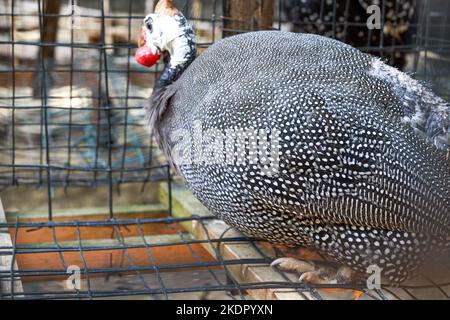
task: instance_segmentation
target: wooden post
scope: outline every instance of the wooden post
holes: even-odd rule
[[[224,27],[223,36],[225,37],[248,31],[264,30],[268,30],[273,27],[274,5],[274,0],[224,0],[223,6],[224,18]]]
[[[43,18],[43,25],[42,42],[47,43],[55,43],[57,39],[58,26],[59,18],[58,16],[47,16],[48,15],[59,14],[61,7],[61,0],[48,0],[44,2],[45,6],[44,11],[45,16]],[[51,46],[49,47],[43,47],[43,54],[46,59],[54,59],[55,55],[55,47]]]
[[[41,42],[46,43],[56,43],[58,30],[59,16],[52,16],[60,13],[61,5],[61,0],[48,0],[43,2],[43,9],[42,13],[44,16],[42,19],[42,25]],[[41,74],[42,70],[41,65],[42,64],[41,55],[42,54],[45,67],[47,71],[52,68],[55,60],[55,51],[56,47],[52,46],[42,46],[36,59],[35,65],[36,70],[33,75],[33,96],[38,99],[42,93],[42,78]],[[49,91],[51,83],[50,73],[48,73],[46,77],[46,90]]]
[[[202,7],[203,9],[202,3],[200,0],[196,0],[192,3],[191,16],[191,17],[196,18],[202,18]]]

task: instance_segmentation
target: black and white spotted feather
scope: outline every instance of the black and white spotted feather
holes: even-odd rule
[[[151,123],[167,156],[173,160],[196,197],[217,216],[249,235],[275,242],[313,247],[363,273],[369,265],[376,265],[383,269],[383,275],[392,282],[401,282],[432,253],[440,253],[449,245],[450,229],[450,166],[442,149],[448,148],[449,118],[449,105],[406,75],[385,65],[376,58],[335,40],[315,35],[278,32],[259,32],[245,34],[225,39],[213,45],[190,65],[177,81],[154,94],[148,107]],[[269,175],[262,174],[258,164],[188,163],[174,153],[176,146],[172,133],[180,131],[197,138],[195,125],[199,123],[203,132],[212,129],[222,131],[248,128],[280,132],[278,170]]]

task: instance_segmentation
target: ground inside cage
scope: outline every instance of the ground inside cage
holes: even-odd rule
[[[322,259],[317,253],[301,248],[292,248],[277,246],[247,238],[221,221],[216,219],[183,187],[175,183],[170,190],[165,183],[159,186],[158,203],[115,208],[114,219],[109,218],[109,210],[99,208],[56,212],[51,223],[46,215],[35,213],[6,212],[6,218],[0,224],[2,234],[0,246],[0,285],[3,299],[108,299],[116,298],[163,299],[387,299],[448,299],[450,295],[450,264],[433,264],[433,268],[400,288],[386,288],[370,290],[359,286],[345,286],[327,285],[315,286],[299,283],[298,275],[282,272],[269,266],[275,257],[286,256],[296,256],[311,260]],[[165,204],[172,197],[172,216]]]

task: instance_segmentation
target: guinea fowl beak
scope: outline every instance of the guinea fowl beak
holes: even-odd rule
[[[135,59],[139,64],[150,68],[158,62],[161,57],[158,49],[150,43],[147,45],[145,29],[143,28],[140,36],[138,40],[138,45],[139,47],[135,55]]]

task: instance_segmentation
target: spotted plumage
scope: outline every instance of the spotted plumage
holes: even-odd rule
[[[425,89],[406,75],[394,72],[376,58],[335,40],[315,35],[278,32],[257,32],[231,37],[216,43],[189,65],[178,80],[167,86],[155,90],[147,109],[151,126],[161,147],[185,179],[188,187],[201,202],[217,216],[246,234],[273,242],[311,247],[362,273],[371,265],[378,266],[389,281],[397,283],[403,280],[433,253],[441,254],[449,244],[450,228],[450,167],[445,157],[446,143],[435,143],[438,131],[439,141],[448,139],[448,122],[438,122],[435,114],[448,118],[449,105],[429,92],[427,108],[421,100],[416,111],[406,99],[414,98],[417,92]],[[407,122],[419,109],[433,110],[436,100],[444,111],[421,114],[427,121],[441,127],[426,140],[415,134],[415,122]],[[209,159],[202,152],[212,143],[218,151],[240,161],[190,161],[196,158]],[[234,141],[246,131],[266,133],[262,135],[245,136],[245,148],[228,148],[222,138],[234,133]],[[216,141],[194,145],[209,132],[216,132]],[[275,142],[262,148],[252,148],[262,140]],[[394,81],[393,77],[406,77],[408,81]],[[412,91],[405,98],[401,91]],[[417,88],[407,88],[412,82]]]

